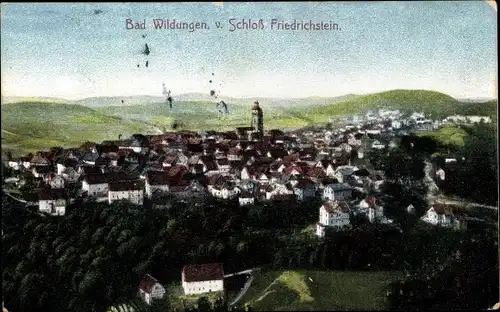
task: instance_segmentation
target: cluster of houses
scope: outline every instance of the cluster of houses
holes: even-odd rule
[[[482,122],[487,123],[491,123],[491,117],[487,116],[471,116],[457,115],[449,116],[441,120],[437,119],[433,120],[428,116],[421,112],[415,112],[410,115],[404,115],[401,111],[397,110],[377,109],[379,110],[370,110],[363,115],[339,116],[330,117],[329,120],[332,123],[336,123],[341,122],[352,127],[361,127],[373,124],[384,124],[384,127],[379,126],[379,130],[384,131],[400,130],[411,131],[423,131],[434,130],[446,125],[455,124],[464,124],[469,125]]]
[[[224,276],[223,265],[220,263],[207,263],[203,264],[194,264],[184,266],[181,273],[181,280],[183,292],[187,296],[196,296],[208,293],[217,293],[221,294],[221,297],[224,297]],[[149,274],[146,274],[140,282],[138,294],[148,305],[152,304],[153,300],[162,299],[165,297],[166,291],[163,285],[155,278]]]
[[[30,179],[35,182],[39,211],[53,215],[64,215],[69,204],[77,198],[111,203],[125,201],[140,206],[147,200],[154,202],[166,196],[185,198],[210,196],[237,201],[239,205],[252,205],[259,201],[306,201],[322,198],[315,231],[318,237],[324,237],[327,229],[350,227],[352,215],[365,215],[370,222],[393,223],[384,214],[381,187],[385,181],[383,172],[371,171],[364,166],[363,160],[366,150],[392,148],[398,145],[397,136],[407,134],[407,125],[419,125],[423,129],[436,124],[417,113],[405,119],[399,111],[368,112],[363,118],[355,116],[345,122],[343,128],[285,133],[279,130],[263,131],[262,112],[255,102],[252,111],[252,127],[238,128],[234,131],[220,132],[211,131],[199,133],[186,131],[149,135],[136,134],[127,139],[85,144],[78,148],[56,148],[17,159],[10,159],[8,164],[18,175],[13,181],[21,188]],[[186,295],[222,291],[224,275],[221,264],[187,265],[182,272],[182,286]],[[437,225],[458,227],[459,221],[443,206],[435,203],[421,220]],[[140,283],[139,294],[148,304],[155,298],[162,298],[166,291],[154,277],[147,275]],[[411,206],[406,209],[411,213],[415,210]],[[444,179],[444,173],[438,171],[438,175]]]

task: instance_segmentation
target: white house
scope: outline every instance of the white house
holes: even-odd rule
[[[436,176],[439,181],[444,181],[445,179],[445,171],[441,168],[440,167],[438,171],[437,169]]]
[[[231,199],[236,197],[240,193],[240,189],[237,187],[228,183],[224,183],[221,185],[209,186],[208,189],[211,194],[215,197],[225,199]]]
[[[346,143],[342,143],[339,147],[343,150],[341,151],[344,151],[348,153],[352,153],[351,152],[353,148],[352,146]]]
[[[108,175],[104,174],[94,174],[90,175],[86,175],[83,179],[82,184],[82,190],[87,192],[89,196],[100,197],[107,196],[109,191]]]
[[[316,188],[314,182],[308,179],[299,179],[297,185],[296,183],[293,187],[294,193],[297,197],[298,200],[305,200],[313,198],[316,196]]]
[[[249,194],[242,194],[238,197],[239,205],[241,206],[252,205],[256,202],[255,201],[254,197]]]
[[[402,127],[402,123],[401,121],[396,119],[397,120],[393,120],[391,123],[391,127],[394,129],[400,129]]]
[[[362,212],[366,214],[370,222],[375,223],[373,222],[379,221],[379,222],[384,220],[384,208],[376,198],[372,196],[369,196],[360,202],[359,207],[360,212]]]
[[[348,184],[346,183],[336,183],[334,184],[330,184],[324,187],[323,194],[323,198],[327,200],[346,200],[351,198],[352,197],[352,193],[354,189]]]
[[[375,140],[374,142],[373,140],[372,147],[372,148],[377,149],[384,149],[386,147],[385,144],[381,143],[379,140]]]
[[[336,169],[334,177],[341,183],[346,182],[348,177],[358,170],[359,169],[355,166],[340,166]]]
[[[80,176],[76,170],[74,168],[70,167],[66,167],[62,172],[62,175],[63,179],[70,183],[77,182]]]
[[[359,159],[363,159],[364,157],[364,150],[361,148],[360,147],[357,151],[357,155]]]
[[[423,221],[434,225],[446,227],[456,227],[460,226],[460,222],[456,219],[450,209],[441,203],[435,203],[426,213],[421,219]]]
[[[381,134],[381,130],[379,129],[367,129],[366,132],[368,134],[376,135],[380,135]]]
[[[224,291],[224,274],[222,264],[218,263],[209,263],[211,264],[188,265],[183,268],[182,273],[182,285],[185,295],[193,295],[211,292]]]
[[[290,184],[275,183],[275,184],[267,186],[265,190],[265,195],[267,200],[271,200],[273,197],[277,196],[286,195],[290,195],[294,194],[294,190]]]
[[[139,287],[139,295],[148,305],[152,305],[151,304],[154,299],[162,299],[165,294],[165,289],[155,278],[148,274],[146,274],[140,282]]]
[[[8,161],[8,166],[14,170],[20,170],[22,166],[22,162],[21,160],[15,161],[17,160],[12,160]]]
[[[154,193],[165,193],[169,191],[168,173],[164,171],[147,171],[145,178],[145,194],[148,198],[152,197]]]
[[[331,227],[340,228],[350,225],[350,209],[345,201],[340,201],[337,200],[333,201],[327,201],[320,207],[319,212],[319,221],[317,224],[317,230],[316,234],[320,237],[324,237],[325,233],[325,228]]]
[[[39,211],[47,213],[53,215],[65,215],[65,210],[67,203],[67,197],[64,190],[56,189],[52,189],[50,190],[44,190],[38,194],[39,198]]]
[[[59,175],[54,174],[52,173],[47,176],[46,182],[54,189],[64,189],[65,183],[64,179]]]
[[[137,182],[116,182],[109,184],[108,200],[109,204],[110,204],[116,201],[125,200],[129,201],[134,204],[139,205],[143,205],[144,195],[143,186]]]
[[[227,158],[226,158],[221,158],[216,160],[217,167],[220,173],[227,173],[231,170],[231,166]],[[225,157],[225,155],[223,156]]]

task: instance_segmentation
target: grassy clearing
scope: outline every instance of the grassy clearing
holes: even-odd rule
[[[108,116],[89,108],[73,104],[65,104],[38,102],[29,102],[25,103],[16,103],[1,106],[2,114],[2,151],[11,150],[15,156],[40,150],[44,150],[54,146],[68,147],[81,145],[84,141],[94,141],[99,142],[103,140],[116,139],[120,133],[125,137],[138,132],[145,133],[150,131],[150,127],[137,122],[122,119],[115,116]]]
[[[465,143],[464,140],[468,134],[465,130],[456,126],[451,125],[447,125],[435,131],[426,131],[419,134],[419,135],[424,136],[428,136],[434,139],[440,143],[445,145],[449,145],[459,147],[463,147]]]
[[[258,311],[281,311],[300,310],[304,311],[329,310],[381,310],[387,308],[386,293],[386,286],[396,278],[400,276],[400,272],[358,272],[336,271],[270,271],[257,273],[251,286],[242,301],[248,303]]]

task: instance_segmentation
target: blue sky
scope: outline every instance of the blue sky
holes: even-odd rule
[[[471,97],[496,97],[497,57],[497,14],[486,2],[472,1],[413,2],[378,2],[228,3],[218,7],[210,2],[191,4],[2,4],[1,29],[1,47],[2,95],[50,96],[74,99],[95,96],[161,95],[163,81],[176,94],[191,92],[208,92],[214,84],[220,85],[220,95],[241,97],[250,96],[284,97],[335,96],[351,93],[361,94],[394,89],[426,89],[440,91],[458,98]],[[270,30],[269,23],[273,17],[290,22],[296,20],[331,21],[341,26],[341,31],[292,31]],[[190,32],[183,30],[154,30],[151,21],[156,18],[206,22],[212,29]],[[267,29],[229,31],[228,18],[263,20]],[[126,30],[124,21],[128,18],[146,22],[148,30]],[[151,47],[151,55],[147,58],[140,53],[145,42]],[[215,26],[218,20],[226,27],[219,31]],[[93,15],[94,9],[101,9],[103,14]],[[147,59],[150,65],[147,69],[143,65]]]

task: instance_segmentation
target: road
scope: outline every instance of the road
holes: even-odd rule
[[[252,282],[254,277],[251,274],[250,277],[246,282],[243,288],[238,295],[229,305],[231,306],[236,304],[246,293],[250,286]]]
[[[249,274],[250,276],[246,282],[244,286],[237,296],[229,305],[231,306],[235,304],[244,296],[251,284],[253,280],[252,272],[260,270],[260,268],[253,268],[255,269],[250,269],[230,274],[225,275],[224,278],[226,278],[238,275]]]
[[[449,199],[442,199],[438,201],[440,201],[444,203],[444,204],[460,206],[471,207],[478,207],[487,209],[498,210],[498,207],[492,206],[476,203],[461,199],[457,200]]]
[[[250,269],[234,273],[230,274],[224,275],[224,278],[233,277],[231,276],[246,274],[250,274],[254,271],[260,270],[260,268],[253,268],[255,269]]]

